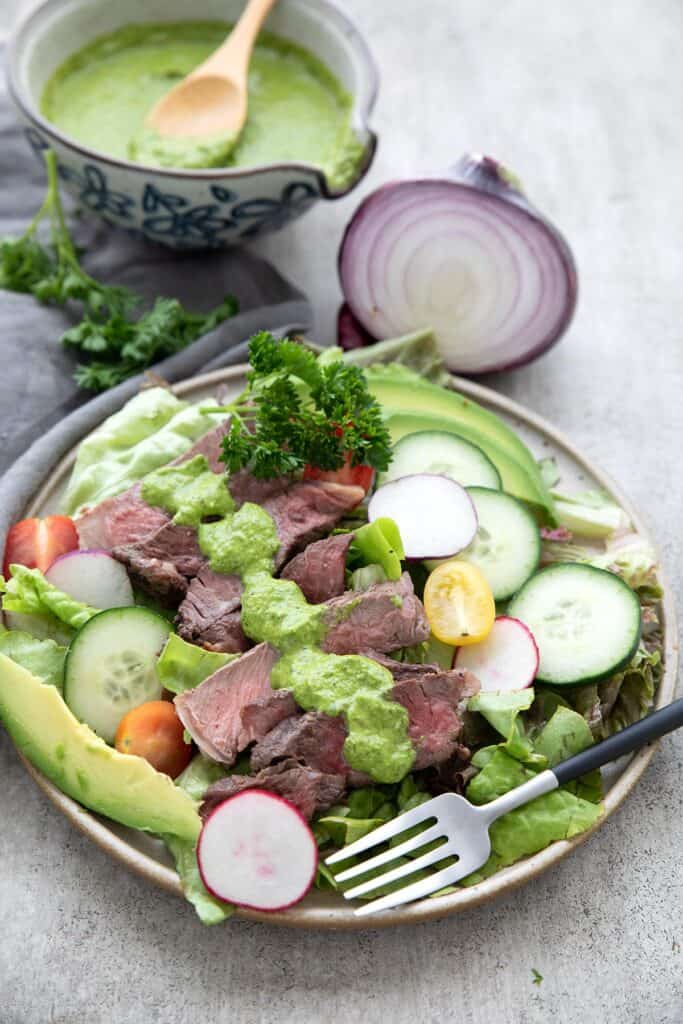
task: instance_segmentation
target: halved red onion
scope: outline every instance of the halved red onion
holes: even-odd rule
[[[351,313],[374,338],[385,339],[426,327],[432,327],[447,366],[456,372],[473,374],[517,366],[539,355],[560,338],[572,318],[577,298],[577,272],[570,248],[560,232],[527,201],[515,179],[491,157],[464,156],[448,176],[388,183],[363,200],[348,226],[339,253],[339,270],[342,288]]]

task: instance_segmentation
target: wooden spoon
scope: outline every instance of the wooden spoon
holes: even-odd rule
[[[252,51],[262,24],[276,0],[249,0],[240,18],[223,44],[209,57],[159,100],[148,116],[146,125],[162,136],[186,137],[239,136],[247,117],[248,95],[248,72]]]

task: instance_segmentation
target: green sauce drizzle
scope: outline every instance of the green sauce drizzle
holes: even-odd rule
[[[411,769],[415,753],[408,737],[408,714],[404,707],[388,699],[394,684],[390,671],[362,655],[338,655],[325,653],[321,648],[326,631],[325,606],[309,604],[296,582],[273,578],[273,559],[280,542],[272,517],[258,505],[246,503],[235,513],[228,509],[217,522],[201,523],[203,517],[216,514],[213,492],[207,487],[208,505],[201,508],[200,489],[206,486],[203,472],[189,468],[200,456],[180,466],[157,471],[144,479],[142,498],[179,515],[189,508],[193,517],[199,516],[198,543],[214,572],[239,574],[243,583],[242,626],[246,635],[256,642],[269,642],[281,653],[270,677],[273,689],[290,689],[300,707],[345,717],[348,732],[343,751],[349,765],[381,783],[399,782]],[[185,468],[184,484],[174,491],[168,482]],[[340,610],[340,618],[349,614],[352,607]]]

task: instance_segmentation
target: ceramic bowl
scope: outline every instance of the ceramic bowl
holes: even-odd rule
[[[44,86],[54,71],[72,54],[97,37],[132,23],[180,21],[189,18],[186,0],[48,0],[19,23],[8,45],[9,89],[23,121],[28,142],[39,157],[48,146],[57,153],[60,176],[66,188],[85,206],[113,225],[139,232],[152,241],[177,248],[213,248],[239,244],[279,229],[306,212],[317,200],[339,198],[357,185],[371,165],[377,139],[367,123],[377,92],[377,70],[364,40],[346,16],[326,0],[280,0],[266,21],[266,30],[311,50],[335,75],[353,99],[352,125],[364,151],[354,179],[346,188],[334,190],[321,170],[310,164],[280,163],[244,168],[192,170],[172,170],[147,167],[111,157],[80,145],[45,120],[38,109]],[[194,0],[190,10],[192,19],[235,21],[243,8],[245,0]]]

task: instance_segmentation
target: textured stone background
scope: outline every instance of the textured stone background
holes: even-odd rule
[[[70,828],[27,778],[6,738],[0,736],[0,1023],[5,1024],[169,1024],[231,1020],[246,1024],[280,1021],[315,1024],[321,1021],[488,1024],[681,1024],[683,1018],[682,735],[665,741],[640,787],[619,813],[577,853],[535,883],[494,904],[439,923],[377,934],[301,934],[241,923],[204,931],[184,905],[127,873]],[[551,419],[622,484],[656,530],[678,597],[683,556],[679,467],[683,425],[683,205],[680,188],[683,7],[678,0],[574,0],[572,4],[482,0],[347,0],[344,4],[368,37],[382,69],[383,87],[375,119],[382,140],[375,168],[358,195],[316,211],[288,232],[258,247],[314,298],[320,337],[330,337],[338,296],[334,258],[341,230],[362,193],[390,177],[442,168],[467,148],[491,152],[516,169],[534,200],[563,226],[575,249],[581,276],[580,311],[561,346],[531,367],[491,378],[488,383]],[[18,7],[12,0],[0,0],[6,26]],[[540,987],[532,985],[532,967],[545,977]]]

